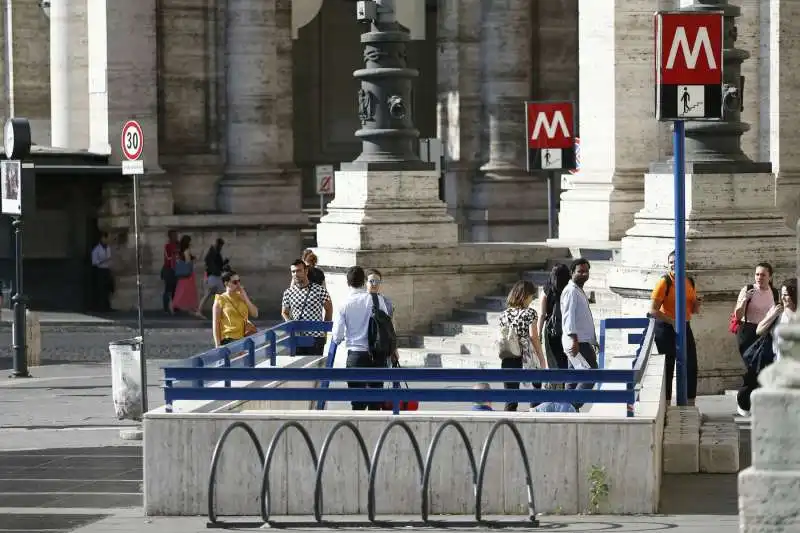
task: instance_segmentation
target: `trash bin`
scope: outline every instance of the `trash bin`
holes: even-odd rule
[[[109,349],[111,360],[112,384],[112,396],[116,415],[119,420],[129,420],[142,421],[142,380],[140,363],[142,340],[140,336],[135,338],[109,342]]]

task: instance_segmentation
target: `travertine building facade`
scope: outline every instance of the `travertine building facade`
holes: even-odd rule
[[[146,175],[142,198],[145,287],[148,308],[159,305],[161,248],[168,228],[193,235],[198,256],[219,235],[228,241],[227,253],[259,299],[274,308],[287,278],[287,265],[302,249],[301,229],[313,227],[301,208],[318,205],[313,166],[352,160],[360,151],[354,70],[363,65],[354,2],[341,0],[51,0],[48,18],[36,0],[14,0],[14,107],[17,115],[31,118],[37,143],[67,150],[110,154],[111,164],[120,162],[119,131],[124,120],[135,117],[144,126]],[[421,73],[414,92],[415,122],[423,137],[440,137],[445,149],[444,197],[462,241],[535,242],[547,237],[547,197],[544,179],[525,173],[523,100],[569,99],[578,102],[583,171],[563,181],[559,237],[566,241],[619,242],[645,204],[643,176],[651,162],[665,158],[669,151],[669,130],[652,119],[652,12],[687,2],[673,0],[402,0],[399,16],[415,37],[407,58]],[[791,72],[798,52],[793,48],[796,2],[785,0],[731,0],[743,6],[736,45],[752,53],[743,70],[747,81],[744,118],[752,127],[743,140],[744,150],[754,160],[771,161],[778,184],[777,198],[790,218],[796,219],[800,164],[792,121],[800,90]],[[134,305],[130,183],[123,179],[103,183],[95,214],[87,220],[111,231],[116,242],[117,308]],[[70,207],[53,202],[36,213],[48,226],[39,232],[51,239],[67,239],[61,216]],[[40,246],[42,256],[86,254],[85,248]]]

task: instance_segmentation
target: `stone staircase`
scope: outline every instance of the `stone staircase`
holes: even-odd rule
[[[478,298],[470,304],[454,310],[448,319],[432,325],[430,334],[414,335],[401,340],[400,358],[405,366],[447,367],[472,367],[485,368],[498,366],[497,357],[490,352],[499,317],[505,306],[506,297],[513,283],[500,287],[494,292]],[[606,274],[612,263],[610,259],[594,260],[590,259],[592,267],[590,279],[585,287],[598,331],[600,320],[609,316],[617,316],[615,301],[616,296],[607,289]],[[532,304],[538,313],[541,291],[549,276],[550,269],[557,263],[569,264],[572,258],[555,258],[548,261],[542,270],[530,270],[522,273],[520,278],[533,282],[539,293]],[[622,335],[611,334],[607,340],[607,351],[622,348]]]

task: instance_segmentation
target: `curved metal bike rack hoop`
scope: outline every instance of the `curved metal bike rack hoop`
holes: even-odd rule
[[[242,428],[248,435],[253,443],[259,458],[260,462],[259,466],[263,465],[265,459],[263,450],[257,436],[251,426],[244,422],[234,422],[225,430],[219,438],[213,451],[208,484],[208,521],[211,526],[218,527],[227,523],[218,520],[214,509],[216,476],[217,468],[221,453],[222,448],[228,437],[235,429]]]
[[[408,424],[401,420],[394,420],[385,427],[379,437],[374,450],[371,463],[369,470],[369,477],[367,501],[368,515],[370,522],[375,522],[375,486],[377,467],[383,447],[388,436],[392,429],[396,427],[402,428],[410,440],[420,473],[420,483],[422,483],[422,479],[424,472],[424,464],[418,442]]]
[[[272,459],[279,441],[285,432],[290,428],[295,428],[302,436],[306,444],[310,454],[313,466],[316,472],[318,465],[318,460],[313,442],[307,430],[298,421],[288,421],[281,425],[271,439],[267,448],[266,458],[263,462],[262,481],[260,504],[260,511],[262,520],[265,524],[269,522],[270,514],[270,481],[269,477],[271,464]]]
[[[345,428],[349,429],[356,439],[369,473],[371,465],[369,453],[362,435],[354,423],[348,421],[340,421],[327,433],[320,452],[316,473],[314,491],[314,515],[317,522],[322,522],[322,476],[325,462],[330,445],[333,438],[340,429]]]
[[[473,475],[473,484],[474,492],[477,492],[478,472],[471,443],[462,425],[456,421],[451,419],[444,422],[439,426],[432,439],[428,449],[423,472],[421,491],[421,517],[423,522],[429,523],[429,506],[428,495],[430,479],[432,458],[440,440],[442,433],[449,427],[454,427],[458,432],[465,447]],[[476,515],[479,515],[480,500],[476,500]]]
[[[479,470],[477,479],[475,496],[476,500],[475,515],[476,522],[481,522],[481,502],[486,464],[491,445],[497,432],[504,426],[509,428],[513,435],[517,443],[521,456],[525,471],[529,514],[529,519],[533,527],[538,527],[538,521],[536,515],[531,472],[526,449],[520,433],[515,423],[508,419],[504,419],[496,422],[490,430],[484,442],[481,453]]]

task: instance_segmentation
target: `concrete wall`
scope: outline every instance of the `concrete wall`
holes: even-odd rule
[[[489,412],[417,412],[400,415],[410,425],[424,456],[437,427],[449,418],[460,422],[467,433],[477,459],[491,426],[500,418],[515,421],[525,443],[532,472],[537,511],[574,514],[587,509],[591,491],[589,475],[594,465],[604,469],[610,493],[600,510],[606,513],[657,513],[660,489],[663,418],[662,356],[653,356],[648,366],[635,418],[625,418],[624,406],[608,411],[597,406],[588,413],[574,415]],[[251,425],[265,451],[277,429],[286,421],[298,421],[308,430],[318,454],[326,435],[339,420],[352,420],[362,434],[370,455],[381,432],[394,417],[387,413],[294,411],[234,413],[148,413],[145,418],[144,465],[145,512],[149,515],[197,515],[206,513],[208,475],[213,449],[221,433],[236,420]],[[236,430],[226,443],[217,471],[217,513],[232,515],[257,515],[262,469],[253,445],[244,431]],[[346,429],[332,439],[322,481],[324,514],[365,514],[368,474],[353,437]],[[289,430],[276,448],[271,475],[272,515],[311,514],[313,504],[314,469],[307,449],[298,432]],[[397,427],[387,439],[378,467],[376,482],[376,513],[419,514],[419,474],[407,436]],[[472,514],[474,502],[467,456],[455,430],[444,432],[432,466],[430,492],[431,514]],[[507,429],[498,432],[487,464],[483,503],[484,513],[525,514],[527,505],[523,468],[515,440]]]

